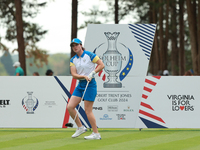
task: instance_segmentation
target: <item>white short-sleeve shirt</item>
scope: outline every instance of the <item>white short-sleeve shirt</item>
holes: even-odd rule
[[[84,50],[82,55],[79,57],[77,54],[70,59],[70,66],[75,66],[77,71],[77,74],[82,75],[88,76],[95,68],[95,64],[99,59],[99,57],[95,54],[91,52],[87,51]]]

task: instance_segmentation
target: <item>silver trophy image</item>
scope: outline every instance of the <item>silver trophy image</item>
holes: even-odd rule
[[[108,42],[108,46],[107,50],[103,55],[102,59],[104,63],[105,67],[104,69],[107,74],[108,74],[107,79],[108,77],[108,81],[103,84],[103,87],[106,88],[120,88],[122,87],[122,83],[117,81],[118,77],[116,74],[121,70],[122,62],[122,56],[117,49],[116,43],[117,45],[117,39],[120,33],[121,32],[112,32],[114,33],[108,32],[104,32],[104,33],[107,38]]]
[[[34,114],[33,110],[34,104],[35,103],[33,99],[32,98],[32,93],[34,92],[27,92],[28,94],[28,98],[25,103],[26,103],[26,105],[28,109],[27,114]]]

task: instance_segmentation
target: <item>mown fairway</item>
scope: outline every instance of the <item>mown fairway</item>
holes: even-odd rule
[[[137,149],[144,150],[200,150],[200,129],[143,129],[140,132],[139,129],[98,129],[102,136],[102,140],[84,140],[84,136],[91,134],[92,131],[88,131],[79,137],[74,139],[71,138],[71,136],[75,131],[75,129],[0,129],[0,149],[3,150],[39,150],[49,149],[54,150],[74,150],[78,149],[85,150],[89,150],[93,149],[98,150],[126,150],[124,149],[133,150]]]

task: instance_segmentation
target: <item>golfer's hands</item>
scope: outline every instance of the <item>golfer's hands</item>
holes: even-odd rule
[[[96,73],[97,72],[93,71],[88,75],[89,80],[91,80],[93,77],[94,79],[94,77]]]

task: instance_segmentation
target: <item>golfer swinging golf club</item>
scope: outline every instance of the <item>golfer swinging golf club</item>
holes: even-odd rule
[[[82,96],[83,96],[85,112],[94,132],[91,135],[83,137],[86,139],[101,139],[101,137],[98,131],[96,123],[96,120],[92,111],[94,102],[97,92],[97,85],[94,77],[97,72],[101,71],[104,67],[104,65],[101,59],[95,54],[91,52],[85,50],[83,49],[81,40],[74,38],[71,42],[70,46],[71,46],[73,50],[76,54],[75,56],[71,58],[70,63],[70,67],[71,73],[73,77],[74,78],[79,80],[78,86],[75,89],[72,95],[68,104],[67,108],[71,117],[73,118],[75,122],[78,127],[76,131],[72,136],[72,138],[78,137],[79,136],[87,131],[87,130],[82,124],[79,118],[76,113],[77,113],[75,109],[77,105],[81,102]],[[95,64],[99,65],[95,69]],[[89,81],[89,83],[87,87],[86,86]]]

